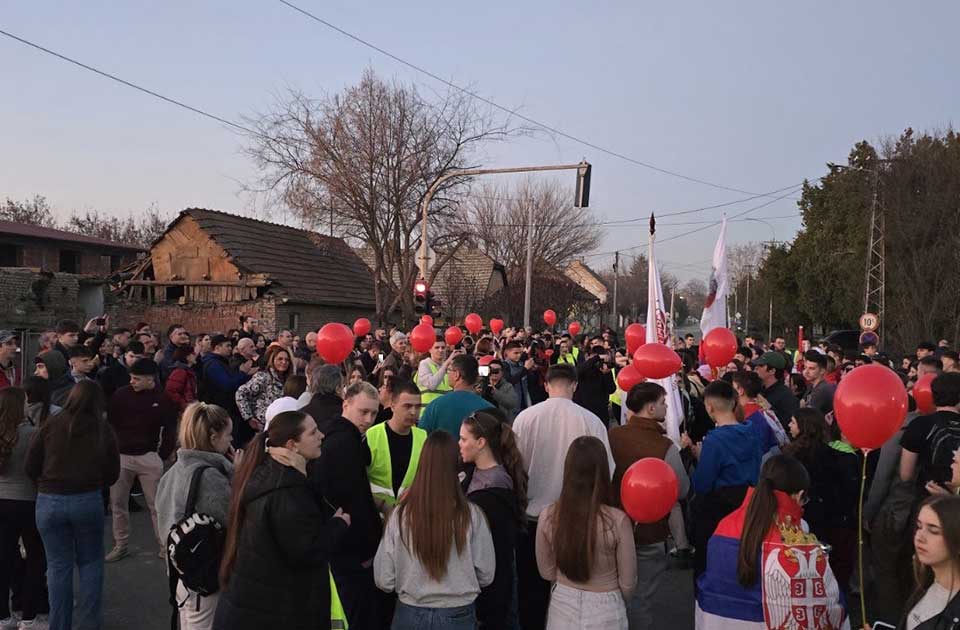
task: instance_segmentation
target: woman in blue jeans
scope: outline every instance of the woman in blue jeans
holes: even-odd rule
[[[26,474],[37,483],[36,521],[47,555],[47,579],[50,602],[49,626],[51,630],[94,629],[102,626],[103,556],[104,519],[101,489],[116,482],[119,476],[120,462],[115,432],[105,421],[105,401],[100,387],[92,381],[82,381],[74,386],[61,413],[47,420],[30,445],[25,466]],[[73,573],[75,565],[79,571],[79,596],[74,624]]]
[[[374,574],[377,587],[387,592],[396,592],[399,599],[392,625],[392,630],[475,630],[476,624],[475,601],[482,588],[491,584],[495,573],[495,552],[490,531],[481,508],[467,501],[458,481],[458,447],[454,437],[444,431],[436,431],[429,436],[423,446],[418,469],[414,482],[391,516],[374,560]]]

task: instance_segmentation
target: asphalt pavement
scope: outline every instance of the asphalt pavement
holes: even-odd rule
[[[171,609],[168,603],[168,587],[164,561],[158,557],[159,546],[154,539],[148,512],[131,513],[130,555],[120,561],[106,564],[104,594],[104,630],[169,630]],[[669,571],[657,597],[661,604],[658,610],[661,617],[657,627],[673,630],[693,630],[692,571],[673,568]],[[105,548],[108,552],[113,546],[110,516],[107,516]],[[144,505],[142,497],[139,504]]]

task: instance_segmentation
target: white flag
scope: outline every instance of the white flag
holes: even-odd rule
[[[654,220],[651,216],[651,231],[649,239],[648,268],[648,305],[646,331],[646,343],[662,343],[672,348],[666,314],[659,272],[656,265],[654,253]],[[665,422],[665,427],[667,435],[675,444],[679,445],[680,437],[680,425],[683,418],[683,408],[678,388],[674,376],[672,375],[663,379],[651,380],[665,389],[666,395],[667,412]]]
[[[726,305],[728,290],[728,278],[725,246],[727,221],[725,215],[713,254],[711,275],[709,279],[708,292],[700,322],[700,328],[703,336],[715,328],[728,328]]]

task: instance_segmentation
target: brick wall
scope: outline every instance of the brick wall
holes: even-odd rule
[[[71,274],[51,273],[41,273],[21,268],[0,268],[0,328],[9,328],[39,330],[50,328],[60,319],[74,319],[81,323],[85,315],[81,310],[78,297],[80,289],[78,277]]]
[[[272,337],[276,334],[276,306],[272,298],[265,298],[255,301],[218,304],[203,304],[193,303],[181,305],[175,303],[150,305],[140,302],[123,299],[119,300],[113,295],[107,305],[107,310],[111,317],[111,325],[132,328],[139,322],[148,322],[155,331],[164,331],[170,324],[177,323],[184,325],[191,333],[206,332],[224,332],[231,328],[239,328],[239,316],[244,315],[256,317],[267,334]]]
[[[310,331],[316,331],[325,324],[331,322],[340,322],[352,327],[353,323],[357,318],[365,317],[375,322],[375,316],[372,310],[368,311],[359,309],[336,307],[328,307],[315,305],[289,304],[277,305],[277,326],[282,329],[290,326],[290,314],[295,313],[299,314],[299,323],[295,333],[303,335]]]

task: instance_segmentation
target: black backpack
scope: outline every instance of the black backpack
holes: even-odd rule
[[[193,471],[183,518],[176,522],[168,534],[166,544],[170,597],[169,602],[174,608],[171,621],[171,629],[176,630],[179,609],[184,603],[177,601],[176,590],[178,581],[182,581],[185,587],[201,596],[206,596],[216,593],[219,589],[218,572],[223,553],[225,537],[225,530],[214,517],[194,511],[198,491],[203,472],[212,466],[199,466]]]

